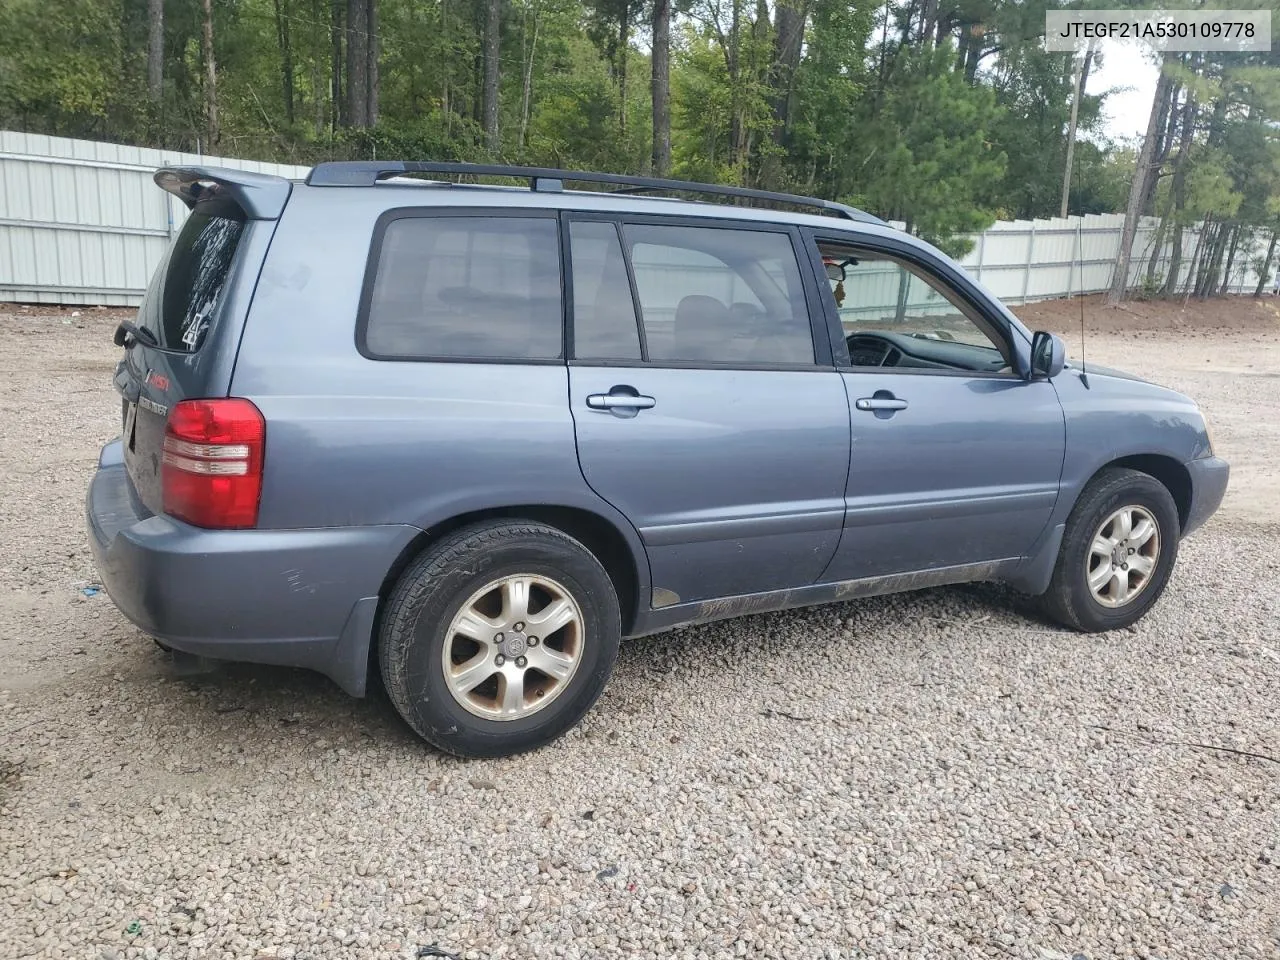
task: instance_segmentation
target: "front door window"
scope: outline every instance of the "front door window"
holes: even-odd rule
[[[829,286],[854,367],[905,367],[921,371],[974,371],[990,373],[1011,373],[1007,347],[986,321],[954,293],[913,266],[886,255],[830,243],[818,243]]]

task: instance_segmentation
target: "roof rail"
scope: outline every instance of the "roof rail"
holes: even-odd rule
[[[852,220],[884,225],[884,221],[854,207],[821,198],[715,184],[597,172],[506,165],[419,161],[336,161],[317,164],[305,179],[309,186],[373,186],[378,180],[397,175],[414,173],[465,176],[506,177],[529,180],[531,190],[543,192],[561,192],[565,181],[611,185],[624,188],[615,192],[634,193],[657,191],[691,193],[767,201],[814,208]]]

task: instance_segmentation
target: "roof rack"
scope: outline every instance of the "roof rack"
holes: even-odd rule
[[[336,161],[317,164],[305,179],[309,186],[372,186],[379,180],[398,175],[419,173],[458,176],[508,177],[529,180],[531,190],[542,192],[562,192],[565,181],[618,186],[620,193],[639,193],[657,191],[700,194],[767,201],[814,208],[855,221],[884,225],[884,221],[854,207],[820,198],[724,185],[596,172],[506,165],[419,161]]]

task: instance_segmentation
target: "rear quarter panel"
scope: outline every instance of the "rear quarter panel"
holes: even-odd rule
[[[262,527],[291,528],[404,523],[428,530],[464,512],[519,505],[547,505],[588,509],[613,523],[631,545],[641,580],[639,596],[648,597],[647,562],[633,527],[587,487],[578,464],[568,400],[567,367],[561,362],[538,364],[385,361],[365,358],[356,347],[356,321],[374,225],[382,211],[428,195],[422,188],[314,188],[298,185],[278,226],[246,325],[233,377],[232,394],[253,400],[267,421],[264,485],[259,516]]]

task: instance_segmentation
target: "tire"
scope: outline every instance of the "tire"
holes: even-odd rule
[[[1040,608],[1050,619],[1083,632],[1100,632],[1127,627],[1142,618],[1162,595],[1176,561],[1181,530],[1177,507],[1168,489],[1148,474],[1126,468],[1109,468],[1099,473],[1083,490],[1068,519],[1054,572],[1048,589],[1039,599]],[[1099,548],[1109,543],[1112,552],[1102,557],[1103,550],[1094,550],[1094,537],[1103,533]],[[1150,538],[1141,539],[1148,520],[1154,522],[1154,549]],[[1133,533],[1124,538],[1123,512],[1128,510]],[[1103,584],[1097,594],[1089,581],[1092,574]],[[1141,573],[1138,561],[1151,561],[1149,572]],[[1102,526],[1114,517],[1115,525]]]
[[[383,682],[395,709],[416,733],[441,750],[463,757],[502,757],[528,751],[552,741],[578,723],[601,694],[616,662],[620,640],[620,614],[615,587],[598,559],[578,541],[554,527],[526,520],[487,521],[458,530],[435,544],[405,570],[388,599],[383,613],[378,654]],[[539,624],[548,628],[571,615],[574,619],[539,638],[535,632]]]

